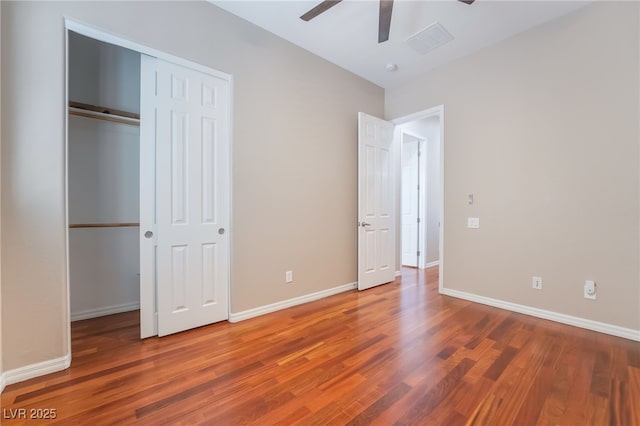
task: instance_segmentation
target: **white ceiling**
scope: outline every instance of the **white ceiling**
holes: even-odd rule
[[[389,41],[377,44],[378,20],[378,0],[345,0],[307,23],[298,18],[322,0],[275,1],[271,0],[208,0],[213,4],[257,25],[384,88],[394,87],[412,79],[422,73],[582,7],[590,2],[578,0],[565,1],[477,0],[471,6],[455,0],[395,0],[392,18]],[[453,41],[425,54],[419,54],[404,43],[407,38],[436,21],[443,25],[454,37]],[[388,63],[398,64],[398,71],[388,73],[384,67]]]

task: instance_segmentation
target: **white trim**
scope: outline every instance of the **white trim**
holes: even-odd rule
[[[439,291],[442,293],[444,289],[444,231],[445,217],[444,213],[445,199],[445,182],[444,178],[445,164],[445,135],[444,131],[445,125],[445,115],[444,104],[404,116],[391,120],[392,124],[399,125],[409,122],[430,117],[439,117],[440,121],[440,213],[439,242],[439,264],[440,268],[439,273]]]
[[[402,274],[402,272],[400,271],[396,271],[395,273],[395,277],[400,277]]]
[[[317,300],[340,293],[357,289],[357,282],[355,282],[302,296],[251,309],[235,313],[230,313],[228,321],[234,323],[277,311]]]
[[[4,374],[0,374],[0,393],[2,393],[6,385],[6,380]]]
[[[65,69],[64,80],[64,133],[64,194],[65,222],[64,227],[65,261],[66,307],[64,323],[66,326],[66,346],[69,366],[72,358],[71,317],[70,274],[70,258],[69,235],[69,196],[68,192],[69,184],[69,175],[68,171],[69,157],[69,145],[68,141],[69,135],[69,116],[68,112],[69,96],[69,31],[65,29],[65,40],[64,65]]]
[[[133,303],[129,303],[98,308],[82,311],[74,313],[71,313],[71,322],[75,321],[98,317],[119,313],[132,311],[140,309],[140,305],[137,301]]]
[[[423,142],[427,140],[427,138],[416,133],[411,132],[404,129],[400,129],[401,131],[401,136],[407,135],[408,136]],[[405,141],[403,140],[402,142],[404,143]]]
[[[228,227],[227,231],[228,237],[227,251],[228,249],[227,264],[227,305],[228,319],[231,315],[232,300],[232,261],[234,234],[233,207],[234,203],[233,198],[234,189],[233,185],[234,179],[234,167],[233,169],[234,159],[233,154],[234,148],[233,144],[234,138],[234,82],[233,75],[228,74],[228,88],[229,92],[227,105],[229,109],[228,114],[228,162],[228,182],[229,188],[227,196],[228,208]]]
[[[6,371],[2,376],[2,380],[6,385],[10,385],[16,383],[69,368],[71,360],[70,354],[65,356],[29,365]]]
[[[611,335],[637,341],[640,341],[640,330],[636,330],[564,314],[509,302],[477,295],[452,289],[440,289],[441,294],[482,304],[528,315],[561,323]]]
[[[430,262],[426,264],[424,269],[426,269],[434,267],[439,266],[440,263],[439,260],[435,260],[437,261]]]

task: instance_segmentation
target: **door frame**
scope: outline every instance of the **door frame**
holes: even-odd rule
[[[71,31],[96,40],[132,50],[142,54],[158,58],[175,64],[211,75],[227,81],[229,85],[228,119],[229,141],[229,194],[227,199],[229,220],[227,264],[228,272],[228,311],[231,312],[231,300],[233,228],[233,178],[233,79],[232,75],[214,69],[126,39],[120,37],[107,31],[66,18],[64,20],[65,44],[64,59],[65,63],[64,86],[65,113],[64,120],[64,177],[65,193],[64,197],[65,235],[65,270],[67,313],[67,350],[70,361],[72,356],[71,345],[70,280],[69,243],[68,186],[69,182],[68,169],[68,133],[69,71],[69,32]],[[145,286],[140,282],[140,304],[143,305],[143,297],[147,304],[151,303],[155,307],[155,286]],[[145,327],[149,327],[149,319],[145,319]],[[151,324],[158,324],[152,318]],[[141,327],[144,325],[141,317]],[[157,335],[157,326],[155,330]]]
[[[413,121],[431,117],[438,117],[440,122],[440,140],[439,144],[440,152],[440,207],[439,211],[440,215],[439,240],[439,292],[442,293],[444,286],[444,266],[445,254],[444,249],[445,235],[444,231],[445,227],[445,191],[445,148],[445,111],[444,104],[436,106],[390,120],[396,126]],[[401,145],[396,147],[398,153],[401,148]],[[401,143],[401,138],[398,138],[396,143]]]
[[[403,196],[404,185],[402,178],[403,156],[405,143],[413,142],[417,142],[420,152],[418,159],[418,183],[420,186],[420,191],[418,195],[418,202],[419,216],[421,220],[418,226],[418,250],[420,254],[415,268],[425,269],[426,265],[426,244],[427,232],[426,234],[427,224],[426,219],[428,208],[427,183],[427,170],[428,164],[427,141],[426,137],[400,128],[400,167],[399,172],[400,186],[400,196]],[[400,267],[403,266],[402,254],[404,246],[403,245],[402,231],[400,230],[399,234],[400,238]],[[402,197],[399,204],[400,221],[400,229],[402,226]],[[411,141],[406,141],[405,136],[412,139]]]

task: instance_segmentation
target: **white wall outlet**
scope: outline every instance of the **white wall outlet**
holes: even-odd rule
[[[533,278],[532,276],[532,287],[533,289],[542,290],[542,277],[538,277],[534,276]]]
[[[468,222],[467,224],[468,228],[476,229],[480,227],[479,218],[475,217],[468,217]]]
[[[290,271],[286,271],[285,276],[286,283],[292,283],[293,281],[293,271],[289,270]]]
[[[584,297],[585,299],[596,300],[596,285],[594,281],[590,280],[586,280],[584,286]]]

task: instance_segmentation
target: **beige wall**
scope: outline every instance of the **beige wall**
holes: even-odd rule
[[[66,353],[65,331],[68,323],[66,291],[64,207],[64,40],[63,17],[73,18],[134,41],[234,75],[232,313],[356,281],[356,197],[357,111],[382,116],[384,90],[207,3],[134,2],[80,2],[58,3],[2,2],[2,40],[11,40],[2,51],[3,122],[2,135],[2,280],[4,367],[10,369],[62,356]],[[294,284],[283,283],[286,269],[294,270]]]
[[[640,330],[639,221],[639,126],[640,44],[638,2],[597,2],[578,11],[431,72],[405,86],[386,91],[386,117],[392,119],[444,103],[445,109],[445,205],[444,284],[447,288],[590,319],[632,329]],[[598,286],[598,301],[585,300],[582,295],[584,279],[594,279]],[[466,229],[467,216],[480,217],[480,230]],[[543,276],[543,291],[531,289],[531,276]],[[475,193],[475,205],[467,205],[467,193]]]

